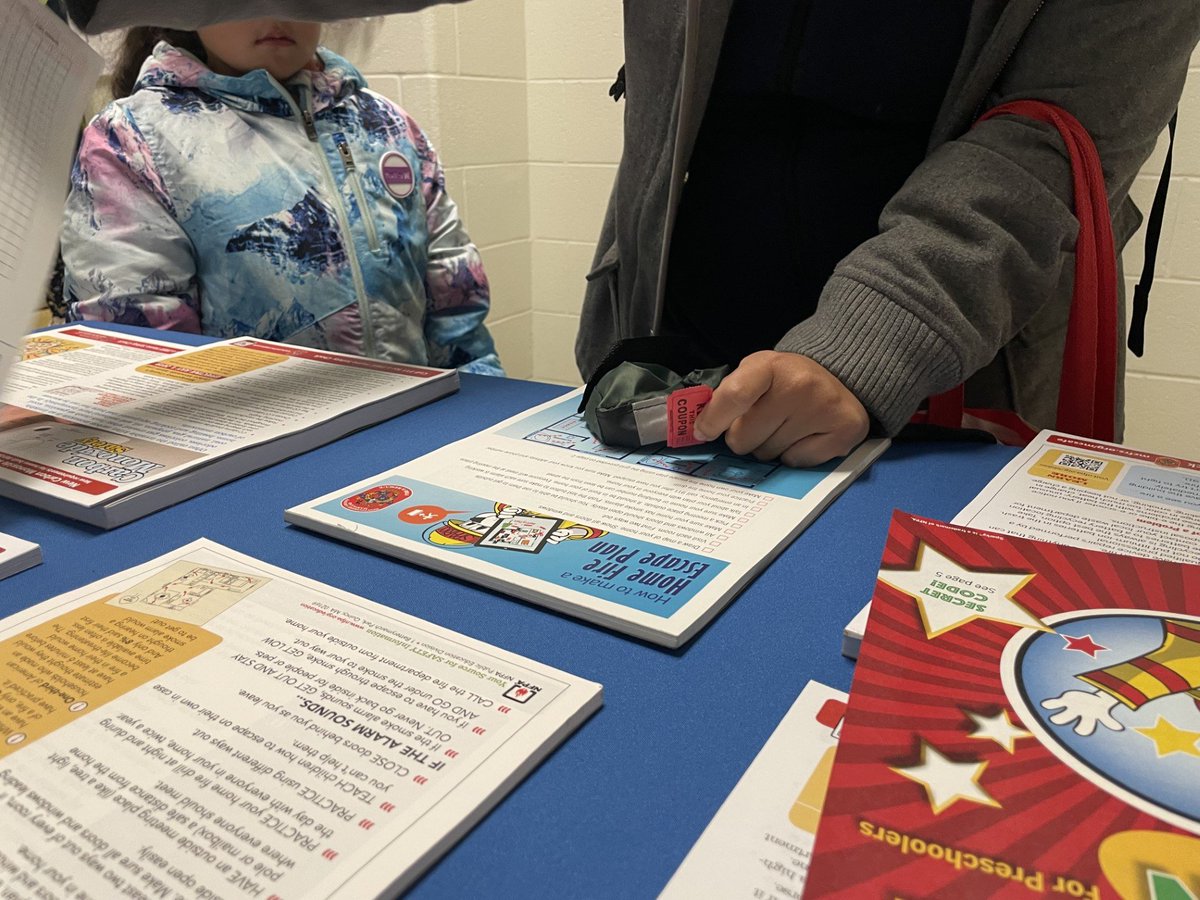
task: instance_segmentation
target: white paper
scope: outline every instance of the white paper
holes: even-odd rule
[[[10,576],[40,563],[41,559],[40,545],[0,532],[0,579]]]
[[[816,682],[809,682],[711,821],[662,892],[659,900],[688,900],[699,897],[718,897],[724,900],[800,900],[848,695]]]
[[[20,357],[10,368],[0,398],[47,390],[102,375],[112,370],[164,357],[193,348],[167,340],[136,337],[122,333],[97,329],[78,324],[28,335],[22,342]]]
[[[1050,431],[1043,431],[980,492],[953,520],[955,524],[1049,542],[1115,553],[1193,564],[1200,562],[1200,463]]]
[[[0,622],[0,663],[11,688],[0,696],[0,889],[18,896],[263,897],[388,897],[408,884],[601,703],[600,686],[284,571],[204,540],[196,543]]]
[[[953,520],[954,524],[1042,541],[1120,554],[1194,564],[1200,561],[1200,463],[1045,429],[1000,471]],[[867,604],[845,628],[842,653],[856,658],[870,611]]]
[[[232,478],[456,390],[458,372],[373,360],[248,338],[238,338],[110,368],[104,361],[109,356],[93,352],[97,371],[59,379],[42,370],[20,378],[3,396],[7,404],[0,425],[0,494],[104,526],[118,524]],[[65,353],[65,361],[26,361],[21,368],[57,364],[60,376],[73,357]],[[152,501],[149,491],[170,486]],[[141,506],[132,505],[128,498],[141,496]]]
[[[287,520],[668,646],[678,646],[691,637],[759,572],[887,446],[885,441],[868,441],[842,462],[804,471],[721,454],[711,445],[679,451],[660,447],[636,451],[603,446],[591,436],[576,411],[580,398],[576,392],[537,407],[482,432],[399,467],[287,511]]]
[[[48,272],[58,246],[58,235],[72,159],[87,100],[101,71],[102,60],[56,16],[35,0],[6,0],[0,7],[0,169],[5,183],[0,193],[0,386],[4,383],[6,368],[18,357],[21,341],[44,294]]]

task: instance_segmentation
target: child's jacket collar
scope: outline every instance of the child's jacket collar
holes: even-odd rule
[[[242,76],[226,76],[215,73],[189,53],[161,41],[142,67],[135,88],[162,87],[185,90],[196,90],[217,98],[229,106],[241,110],[285,117],[291,116],[290,106],[281,102],[280,84],[263,69],[254,70]],[[302,85],[310,90],[309,108],[314,114],[339,102],[343,97],[366,86],[365,78],[351,63],[322,46],[317,52],[324,65],[324,71],[302,70],[284,84],[284,89]]]

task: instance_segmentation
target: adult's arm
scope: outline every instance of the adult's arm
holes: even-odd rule
[[[462,0],[319,0],[175,0],[171,3],[160,0],[66,0],[69,15],[75,25],[90,34],[136,25],[153,25],[190,30],[200,26],[228,20],[273,16],[302,21],[327,21],[413,11],[444,2],[462,2]]]
[[[888,433],[898,431],[925,397],[947,390],[983,367],[1054,297],[1065,267],[1072,266],[1076,232],[1069,163],[1057,131],[1047,124],[1007,115],[986,121],[934,150],[882,212],[881,233],[843,259],[822,293],[816,315],[789,331],[776,347],[814,359],[847,386]],[[1179,101],[1191,53],[1200,37],[1200,0],[1052,0],[1041,7],[996,83],[984,108],[1024,97],[1052,102],[1072,113],[1090,133],[1100,154],[1112,209],[1117,209]]]

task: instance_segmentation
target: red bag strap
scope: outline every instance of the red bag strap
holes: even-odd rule
[[[1079,222],[1073,298],[1068,323],[1056,419],[1057,430],[1107,441],[1114,439],[1117,379],[1117,289],[1116,256],[1104,176],[1096,146],[1084,127],[1071,114],[1047,101],[1018,100],[993,108],[980,117],[976,124],[1001,115],[1016,115],[1052,124],[1059,132],[1068,152],[1073,178],[1075,214]],[[961,386],[929,400],[928,422],[949,427],[963,427],[963,390]],[[984,410],[970,410],[977,418],[990,418]]]

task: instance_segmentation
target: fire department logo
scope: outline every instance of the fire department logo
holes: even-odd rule
[[[405,487],[397,485],[378,485],[343,500],[341,505],[348,510],[359,512],[374,512],[385,508],[412,496],[412,491]]]

